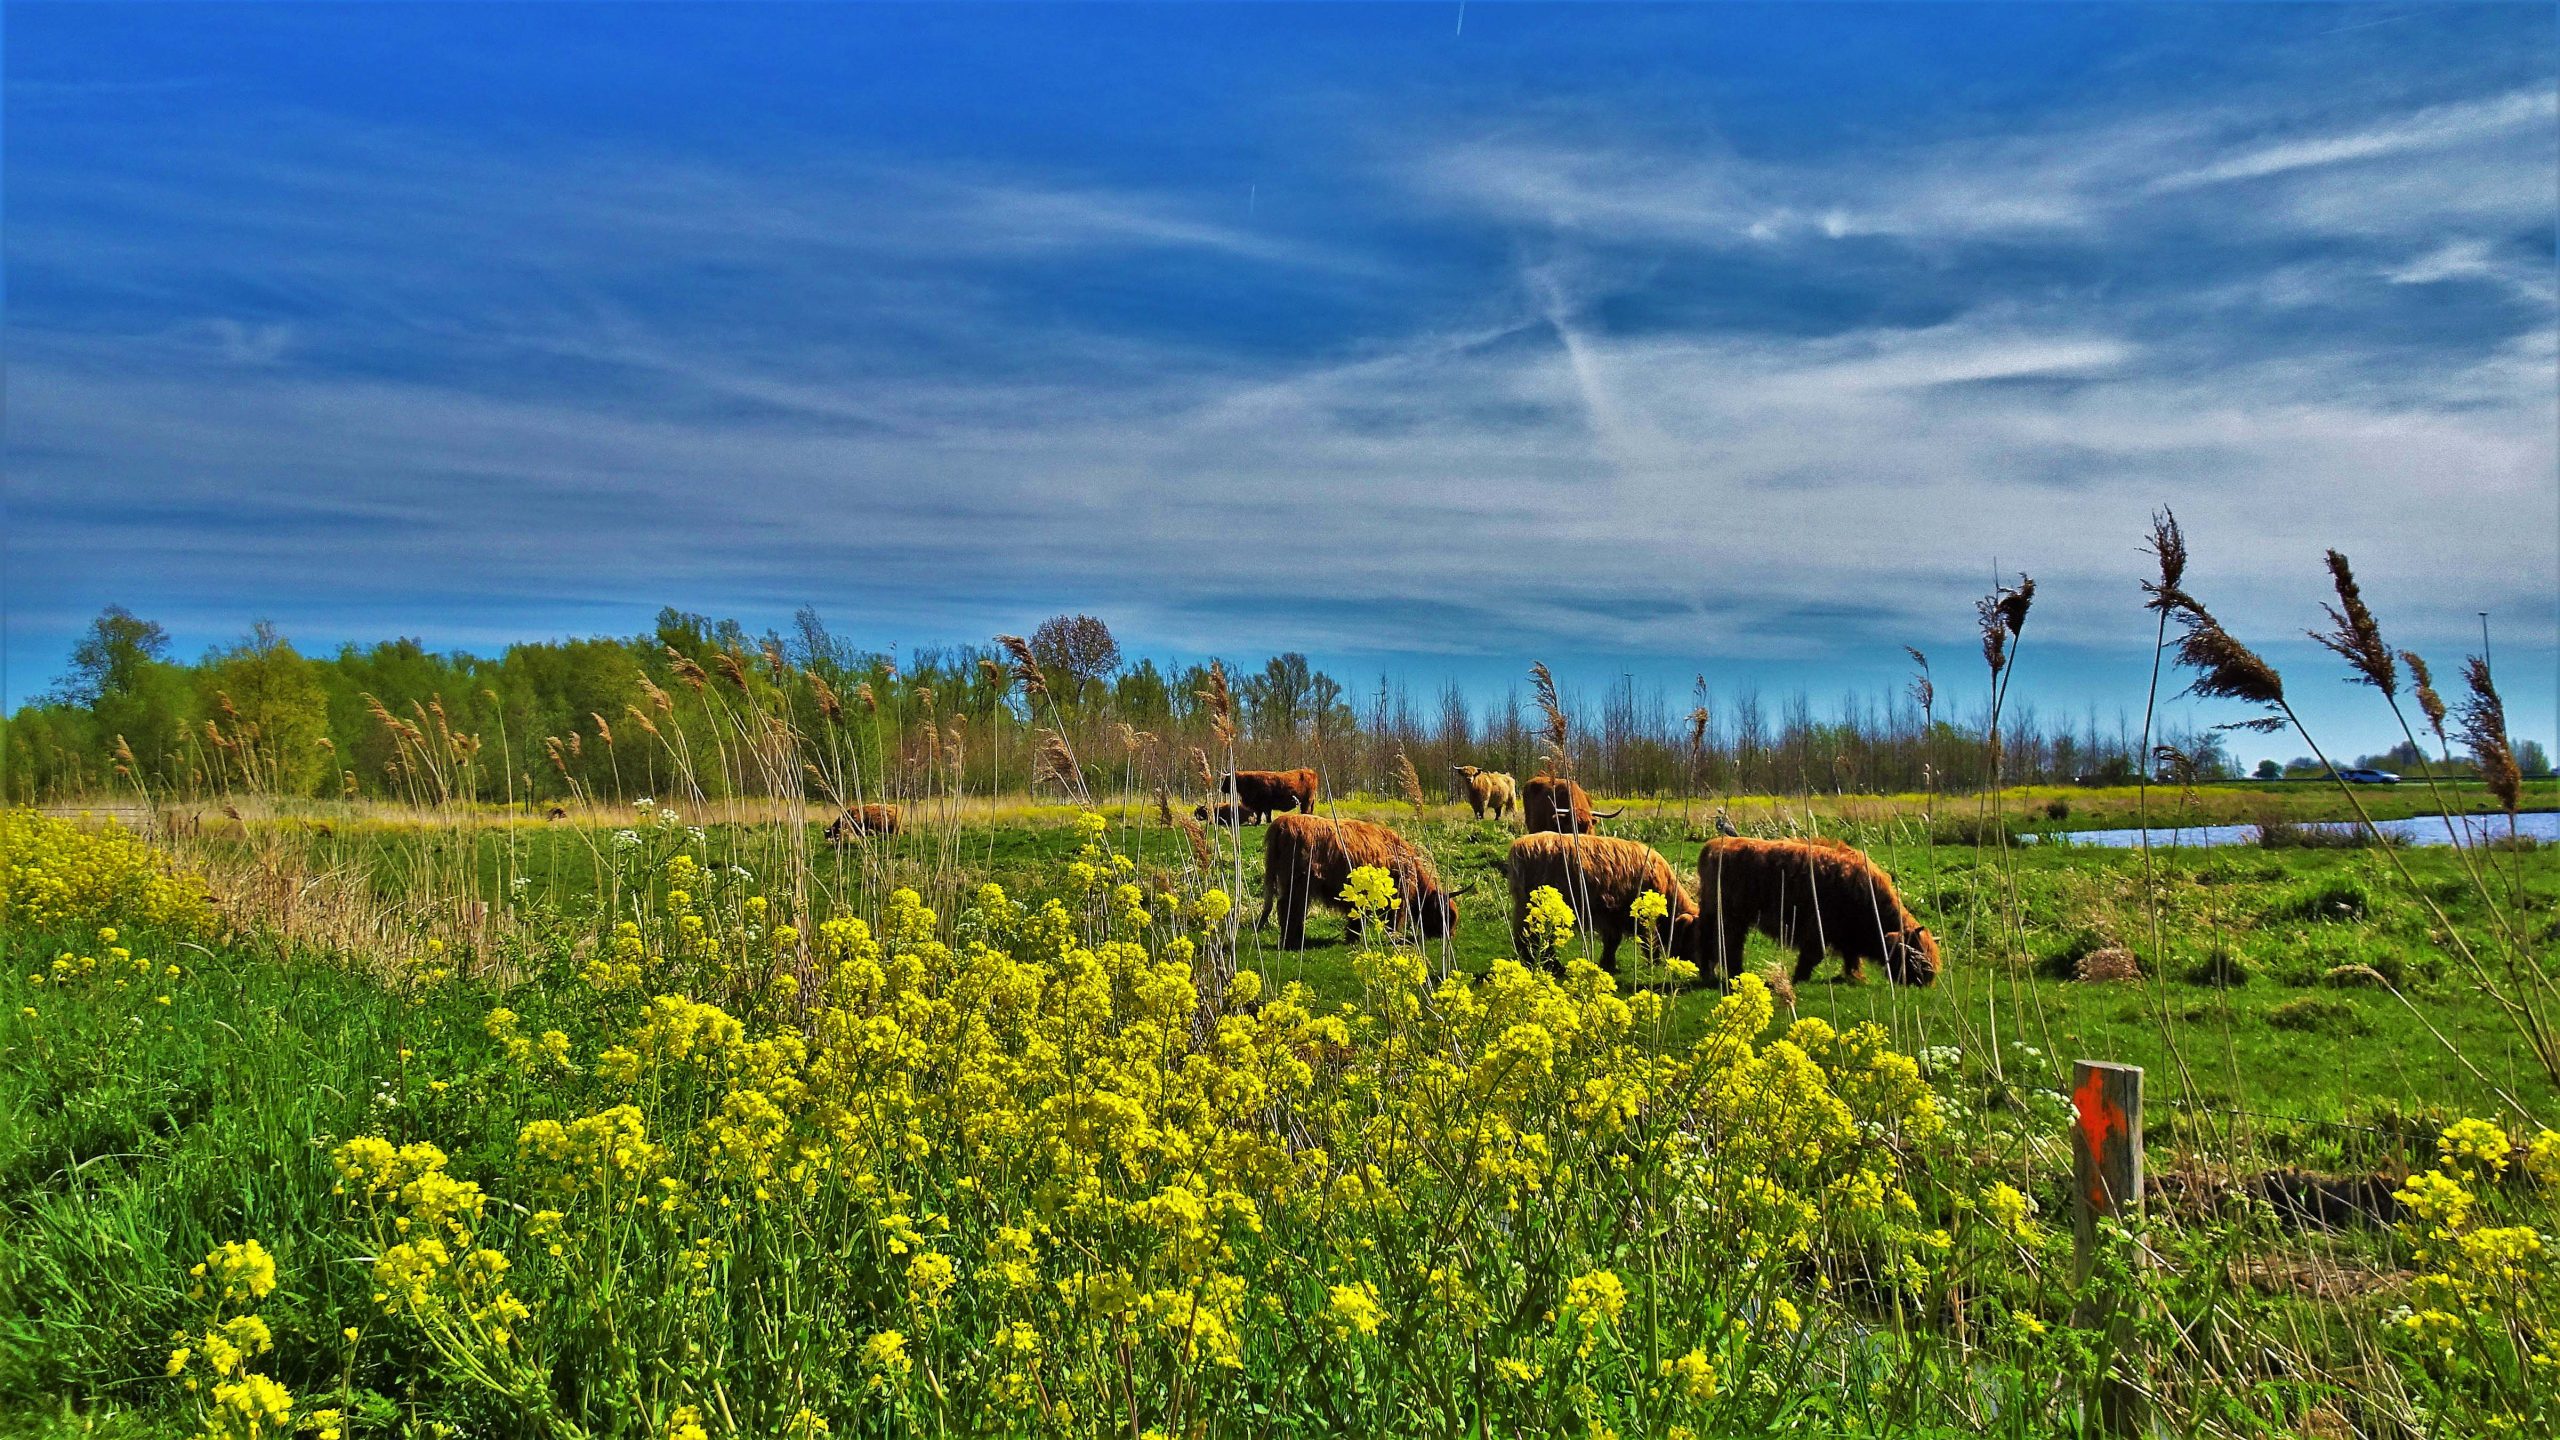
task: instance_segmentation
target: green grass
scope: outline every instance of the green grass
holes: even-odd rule
[[[1840,983],[1832,961],[1795,998],[1800,1013],[1885,1024],[1903,1049],[1956,1046],[1979,1071],[2063,1074],[2078,1057],[2144,1065],[2171,1124],[2229,1124],[2232,1110],[2318,1158],[2372,1130],[2399,1139],[2417,1116],[2507,1110],[2502,1091],[2549,1120],[2560,1105],[2506,1020],[2466,982],[2424,904],[2372,850],[2156,850],[2158,954],[2139,851],[1929,842],[1917,828],[1883,824],[1857,832],[1947,950],[1947,972],[1929,989]],[[559,824],[476,832],[351,828],[318,843],[320,861],[358,869],[388,898],[414,894],[427,878],[533,912],[588,913],[611,906],[612,831]],[[979,880],[1036,885],[1076,844],[1063,818],[918,829],[860,852],[837,851],[807,832],[816,909],[858,908],[865,886],[911,885],[945,908]],[[1515,831],[1498,823],[1361,806],[1427,845],[1461,899],[1462,925],[1440,962],[1476,974],[1510,951],[1501,865]],[[1340,919],[1318,912],[1304,953],[1279,952],[1274,934],[1245,933],[1242,963],[1276,981],[1301,980],[1332,1001],[1357,997]],[[2415,846],[2400,853],[2425,894],[2475,943],[2489,932],[2489,915],[2455,851]],[[1631,812],[1609,830],[1655,845],[1691,876],[1710,810],[1689,817]],[[789,862],[774,827],[708,829],[710,855],[770,879]],[[2497,862],[2517,890],[2508,907],[2547,926],[2560,896],[2560,868],[2510,854]],[[1185,841],[1133,808],[1113,840],[1144,864],[1170,871],[1191,862]],[[2110,944],[2133,950],[2147,970],[2142,983],[2084,984],[2069,979],[2078,956]],[[1674,1023],[1693,1026],[1715,997],[1707,987],[1678,995]],[[1754,936],[1746,964],[1755,969],[1792,961],[1777,945]],[[1248,896],[1259,887],[1259,827],[1243,831]],[[1628,950],[1627,983],[1669,985]],[[2270,1015],[2311,994],[2329,1002],[2270,1023]],[[2357,987],[2341,967],[2366,967],[2389,984]]]
[[[173,1434],[158,1368],[172,1330],[187,1322],[184,1270],[217,1242],[261,1236],[297,1283],[267,1315],[278,1331],[273,1371],[299,1394],[355,1389],[388,1425],[422,1364],[399,1326],[370,1324],[366,1270],[352,1259],[326,1155],[337,1140],[383,1128],[388,1112],[447,1147],[465,1174],[504,1170],[526,1102],[521,1080],[495,1065],[478,1023],[517,971],[464,953],[459,980],[409,997],[387,990],[361,967],[266,940],[195,948],[144,935],[128,943],[191,968],[153,1029],[107,1033],[125,1009],[48,1003],[41,1023],[0,1014],[0,1411],[0,1436]],[[2056,1134],[2071,1059],[2140,1063],[2148,1070],[2152,1167],[2171,1171],[2191,1152],[2332,1170],[2398,1169],[2428,1159],[2435,1131],[2457,1113],[2560,1119],[2560,1100],[2497,1011],[2464,981],[2428,911],[2378,851],[2232,849],[2158,853],[2149,893],[2139,852],[1936,844],[1877,829],[1873,853],[1940,937],[1949,964],[1932,988],[1838,983],[1836,960],[1795,995],[1798,1014],[1884,1024],[1899,1049],[1930,1056],[1933,1080],[1977,1105],[2005,1105]],[[468,893],[520,912],[531,944],[566,948],[616,906],[612,833],[564,824],[490,831],[342,827],[311,854],[392,902]],[[815,911],[858,908],[864,892],[911,883],[945,910],[984,879],[1037,894],[1077,843],[1067,823],[1023,821],[913,832],[863,851],[838,852],[806,834]],[[1500,870],[1509,828],[1441,815],[1409,827],[1466,895],[1461,930],[1438,962],[1475,973],[1510,953]],[[1339,920],[1316,918],[1307,951],[1286,955],[1248,929],[1240,963],[1338,1002],[1360,994]],[[2489,914],[2453,851],[2403,851],[2415,880],[2465,934],[2485,935]],[[787,831],[709,829],[711,858],[773,878],[791,862]],[[2543,936],[2560,901],[2560,868],[2504,857],[2515,886],[2503,902]],[[1704,826],[1632,814],[1611,826],[1692,868]],[[1180,835],[1133,820],[1113,840],[1148,869],[1174,870],[1190,858]],[[2112,944],[2143,957],[2144,981],[2093,985],[2068,979],[2079,956]],[[0,934],[0,958],[22,975],[86,936]],[[1673,1030],[1693,1030],[1717,999],[1702,985],[1673,994]],[[1756,936],[1746,963],[1760,969],[1792,958]],[[1669,988],[1659,968],[1631,962],[1624,983]],[[2059,1175],[2032,1187],[2050,1214],[2060,1209]],[[351,1348],[337,1334],[352,1316],[368,1333]],[[404,909],[423,938],[430,916]]]

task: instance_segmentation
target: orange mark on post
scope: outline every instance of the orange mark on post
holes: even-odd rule
[[[2094,1209],[2103,1212],[2112,1210],[2119,1197],[2111,1197],[2107,1192],[2103,1163],[2109,1134],[2123,1135],[2129,1133],[2128,1120],[2122,1108],[2107,1098],[2104,1088],[2104,1072],[2092,1070],[2075,1090],[2073,1097],[2079,1132],[2090,1162],[2090,1185],[2088,1197]]]

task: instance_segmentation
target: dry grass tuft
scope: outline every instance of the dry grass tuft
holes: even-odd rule
[[[2107,983],[2137,981],[2144,977],[2138,958],[2130,951],[2120,946],[2109,946],[2088,952],[2075,963],[2075,979],[2088,983]]]
[[[1790,971],[1784,966],[1772,964],[1760,972],[1760,978],[1767,987],[1776,1004],[1791,1014],[1795,1011],[1797,998],[1796,989]]]

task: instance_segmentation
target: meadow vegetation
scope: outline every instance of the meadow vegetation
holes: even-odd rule
[[[1987,596],[1979,791],[1929,781],[1899,799],[1827,784],[1754,800],[1692,786],[1606,821],[1686,869],[1717,830],[1845,836],[1889,869],[1947,958],[1932,987],[1792,980],[1760,940],[1728,989],[1679,954],[1636,953],[1604,972],[1559,896],[1535,896],[1515,942],[1501,868],[1515,830],[1432,795],[1403,748],[1318,809],[1388,821],[1430,853],[1462,909],[1446,943],[1401,936],[1389,876],[1355,869],[1341,897],[1371,924],[1319,918],[1298,952],[1251,926],[1262,833],[1190,818],[1252,737],[1221,667],[1201,677],[1198,746],[1076,723],[1082,680],[1011,639],[989,660],[1016,734],[1011,784],[976,780],[977,727],[930,698],[911,732],[781,654],[674,655],[613,742],[647,750],[655,799],[587,788],[567,741],[535,747],[557,786],[517,790],[519,751],[427,704],[370,715],[398,793],[313,796],[242,707],[206,732],[217,774],[165,785],[136,752],[88,819],[0,814],[0,1407],[33,1433],[597,1436],[1811,1434],[2543,1435],[2560,1429],[2560,1070],[2549,1027],[2560,882],[2530,845],[2094,849],[2018,839],[2112,814],[2115,791],[2013,789],[2007,697],[2033,585]],[[2147,1209],[2072,1243],[2070,1060],[2139,1062],[2150,1077]],[[2217,695],[2290,723],[2278,677],[2183,593],[2173,526],[2159,532],[2161,641]],[[2194,747],[2162,747],[2173,782],[2130,791],[2132,817],[2175,825],[2234,795],[2269,825],[2375,812],[2358,792],[2215,788]],[[2424,778],[2391,801],[2514,812],[2534,797],[2505,745],[2484,668],[2458,720],[2480,789]],[[1566,772],[1589,750],[1541,666],[1531,758]],[[2338,636],[2385,699],[2399,687],[2339,560]],[[839,802],[901,803],[898,831],[831,845],[820,827]],[[2420,671],[2414,693],[2442,755],[2450,712]]]

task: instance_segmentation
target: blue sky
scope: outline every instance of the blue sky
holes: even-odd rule
[[[1971,672],[1971,604],[1998,567],[2041,582],[2020,695],[2059,711],[2139,709],[2149,636],[2135,589],[2149,510],[2175,505],[2196,550],[2190,585],[2285,668],[2315,721],[2349,748],[2383,741],[2383,719],[2299,638],[2325,597],[2324,546],[2347,550],[2390,634],[2451,668],[2490,609],[2513,721],[2551,743],[2560,625],[2554,258],[2560,148],[2551,6],[1513,6],[953,7],[12,5],[6,11],[7,698],[42,690],[87,618],[114,602],[165,623],[188,654],[270,617],[309,650],[407,633],[441,648],[642,629],[661,603],[782,627],[802,602],[869,644],[975,641],[1067,608],[1106,615],[1132,651],[1168,657],[1304,649],[1360,690],[1381,670],[1495,692],[1537,657],[1594,690],[1622,674],[1816,695],[1899,684],[1906,642],[1931,650],[1952,693]]]

